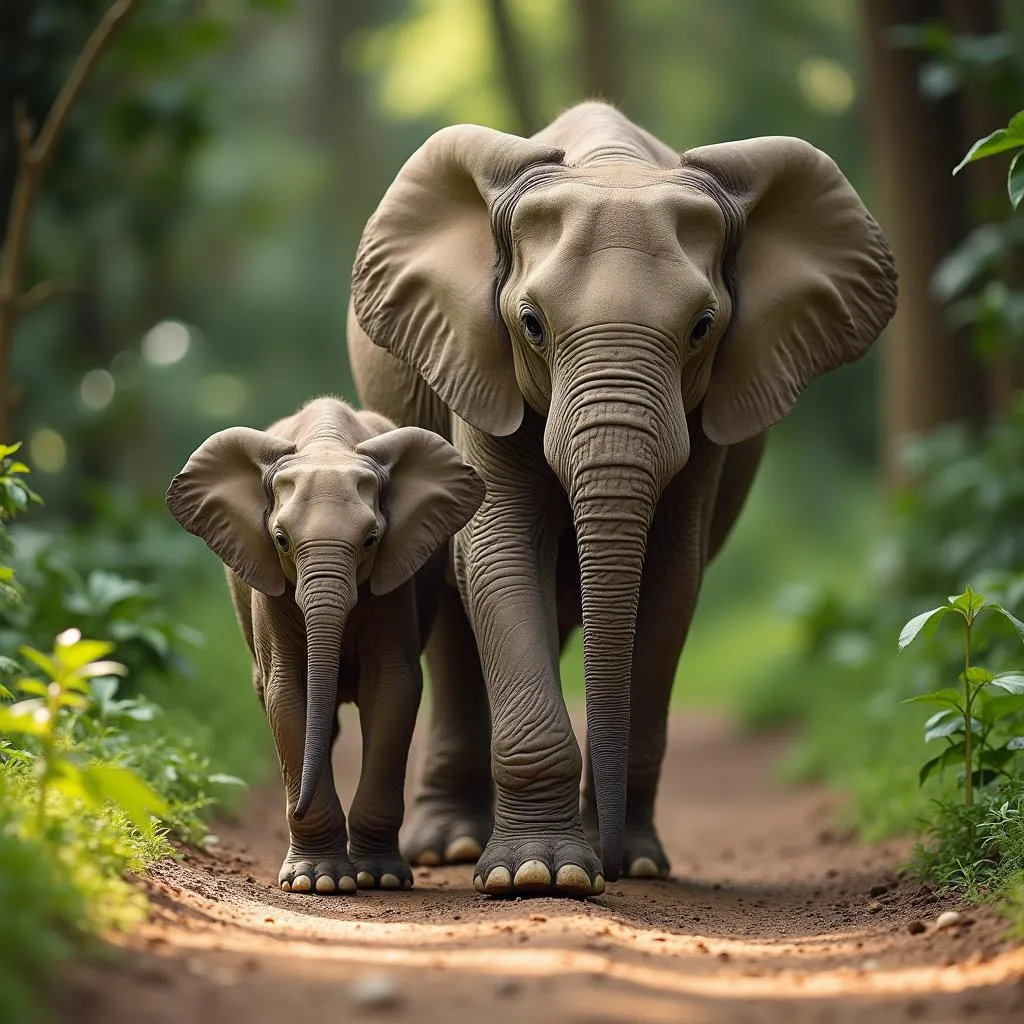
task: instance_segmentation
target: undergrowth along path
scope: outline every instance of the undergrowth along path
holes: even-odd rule
[[[286,840],[278,787],[254,793],[236,822],[221,826],[218,852],[158,863],[146,883],[153,904],[150,920],[111,962],[78,964],[65,979],[57,1019],[78,1024],[262,1024],[304,1021],[512,1022],[813,1021],[1024,1020],[1024,949],[1005,938],[1006,924],[990,909],[964,911],[954,925],[937,927],[941,912],[964,909],[899,872],[909,846],[901,840],[865,847],[836,826],[840,800],[818,788],[787,789],[773,775],[785,738],[740,736],[725,720],[703,714],[679,714],[672,719],[658,817],[675,875],[664,882],[623,881],[587,903],[544,898],[504,901],[478,896],[471,886],[471,867],[417,869],[414,891],[320,898],[280,892],[274,881]],[[347,806],[358,762],[358,729],[348,715],[337,755],[339,790]]]

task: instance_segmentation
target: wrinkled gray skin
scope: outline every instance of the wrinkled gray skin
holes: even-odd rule
[[[479,508],[484,492],[480,479],[445,439],[414,426],[397,429],[380,415],[355,411],[339,400],[320,397],[264,432],[238,426],[214,434],[194,453],[168,489],[167,506],[183,527],[202,538],[226,565],[235,611],[253,657],[253,680],[273,731],[285,788],[290,844],[278,878],[283,890],[318,893],[353,892],[358,887],[411,887],[413,874],[398,850],[407,757],[422,687],[419,658],[444,568],[448,539]],[[347,823],[334,786],[329,753],[338,729],[337,708],[343,700],[358,703],[363,741],[362,772]]]
[[[665,875],[669,867],[653,821],[671,685],[706,566],[738,516],[758,465],[767,429],[787,413],[810,380],[865,353],[895,310],[896,278],[887,241],[829,157],[796,138],[762,138],[677,153],[604,104],[590,103],[569,110],[531,141],[464,124],[437,132],[404,166],[365,229],[354,267],[349,349],[361,399],[396,420],[444,432],[486,481],[487,499],[454,544],[459,596],[447,589],[427,653],[435,697],[425,773],[404,839],[406,854],[424,864],[479,856],[474,879],[481,892],[595,893],[620,875]],[[557,656],[568,630],[583,626],[589,754],[580,805],[581,756],[560,691]]]

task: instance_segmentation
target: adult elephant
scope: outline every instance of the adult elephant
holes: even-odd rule
[[[398,422],[430,428],[448,436],[487,483],[485,503],[455,541],[455,568],[462,604],[452,589],[442,606],[427,653],[434,697],[427,764],[405,840],[408,855],[422,863],[478,858],[474,881],[480,892],[598,893],[619,875],[665,875],[669,866],[652,822],[671,685],[707,562],[729,531],[754,477],[767,429],[787,413],[810,380],[865,353],[895,310],[896,279],[891,252],[879,228],[832,160],[802,140],[774,136],[675,152],[607,105],[589,102],[569,110],[531,140],[465,124],[435,133],[405,164],[364,230],[354,267],[348,343],[361,400]],[[581,757],[561,694],[557,656],[566,630],[582,616],[589,756],[580,809]]]

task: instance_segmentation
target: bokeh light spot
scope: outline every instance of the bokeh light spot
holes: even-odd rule
[[[49,427],[41,427],[32,433],[29,440],[29,455],[33,468],[45,473],[58,473],[65,466],[67,459],[67,451],[66,444],[60,433]]]
[[[143,358],[150,366],[169,366],[178,362],[187,354],[191,339],[188,327],[179,321],[167,320],[157,324],[147,332],[141,344]]]
[[[113,377],[106,369],[92,369],[83,376],[80,385],[80,395],[83,405],[90,410],[99,411],[107,407],[113,399],[115,391],[115,383]]]
[[[223,418],[231,416],[239,412],[245,404],[247,393],[244,382],[234,375],[220,373],[208,375],[201,379],[198,385],[196,395],[197,406],[202,413],[214,418]]]
[[[799,65],[797,75],[799,88],[806,101],[814,108],[826,114],[837,115],[844,113],[851,105],[857,93],[852,77],[839,63],[827,58],[807,58]]]

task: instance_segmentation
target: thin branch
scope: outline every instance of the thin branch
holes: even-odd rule
[[[87,42],[53,104],[42,129],[33,147],[33,153],[38,167],[42,169],[51,156],[73,106],[82,88],[92,73],[97,62],[121,24],[131,15],[140,0],[117,0],[106,12]]]
[[[103,53],[118,29],[138,5],[139,0],[115,0],[91,34],[55,100],[38,135],[33,140],[34,128],[23,101],[16,102],[14,108],[15,135],[17,146],[17,170],[10,202],[10,213],[0,258],[0,439],[7,437],[10,402],[10,369],[13,335],[21,315],[62,289],[48,281],[22,294],[21,289],[32,216],[42,173],[52,157],[73,106]]]
[[[53,297],[70,295],[81,291],[81,284],[73,279],[53,279],[40,282],[21,295],[16,304],[20,315],[27,314]]]

